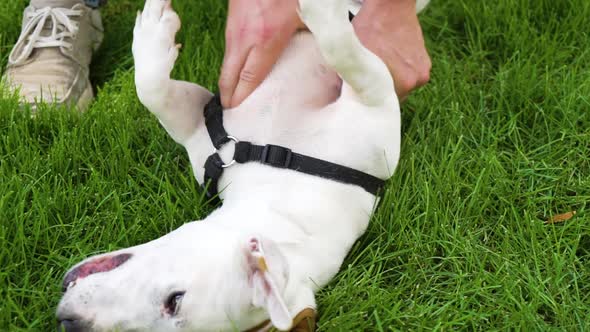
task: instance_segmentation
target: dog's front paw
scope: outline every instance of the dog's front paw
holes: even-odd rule
[[[132,48],[135,63],[136,77],[140,77],[147,80],[158,78],[168,78],[176,60],[180,46],[175,43],[175,36],[180,27],[181,23],[178,16],[171,7],[171,0],[147,0],[143,12],[138,12],[134,32],[134,36]]]
[[[312,32],[317,31],[323,28],[328,28],[331,23],[339,19],[341,20],[348,17],[348,10],[346,6],[346,1],[338,0],[299,0],[299,13],[300,17],[305,24]]]

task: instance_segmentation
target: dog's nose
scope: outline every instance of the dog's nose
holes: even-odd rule
[[[83,332],[88,331],[87,326],[84,322],[80,320],[65,319],[59,321],[57,331],[60,332]]]

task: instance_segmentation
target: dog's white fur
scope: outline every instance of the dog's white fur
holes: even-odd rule
[[[358,187],[296,172],[250,163],[227,168],[219,184],[223,205],[202,221],[189,223],[169,234],[146,244],[90,258],[77,266],[98,258],[123,253],[133,254],[129,261],[109,272],[96,273],[78,281],[65,294],[58,308],[58,318],[83,320],[91,330],[211,331],[248,329],[270,318],[275,327],[289,330],[294,316],[305,308],[316,308],[314,293],[334,277],[351,246],[365,231],[377,198]],[[275,144],[288,147],[297,152],[351,167],[385,179],[391,176],[398,162],[400,146],[400,119],[399,104],[388,69],[381,60],[362,46],[348,21],[346,3],[340,0],[300,0],[300,14],[311,32],[300,32],[295,36],[270,75],[258,89],[237,108],[224,111],[224,124],[228,133],[240,139],[258,144]],[[197,179],[202,183],[205,159],[214,151],[203,120],[202,109],[212,96],[210,92],[195,84],[169,79],[178,53],[175,37],[181,22],[170,6],[170,0],[147,0],[144,11],[138,16],[134,32],[133,51],[135,62],[137,92],[141,102],[159,119],[172,138],[186,147]],[[170,293],[178,290],[187,291],[175,316],[163,311],[163,304]],[[220,152],[224,161],[230,162],[234,144],[227,143]]]

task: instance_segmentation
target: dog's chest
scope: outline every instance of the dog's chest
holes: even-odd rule
[[[258,89],[237,108],[224,111],[224,126],[228,134],[242,141],[248,141],[259,145],[272,144],[285,146],[296,152],[337,163],[382,177],[389,177],[389,171],[394,169],[397,162],[399,139],[399,114],[393,111],[389,114],[371,111],[350,100],[332,104],[341,95],[342,81],[335,72],[327,67],[310,33],[300,33],[295,36],[268,78],[264,81]],[[186,146],[190,156],[197,179],[202,182],[203,171],[202,167],[213,148],[209,139],[206,127],[202,126]],[[219,151],[225,163],[231,161],[233,152],[232,143]]]

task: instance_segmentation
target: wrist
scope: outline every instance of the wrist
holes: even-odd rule
[[[363,6],[371,7],[376,10],[395,10],[397,11],[405,9],[409,9],[415,11],[416,5],[416,0],[363,0]]]

